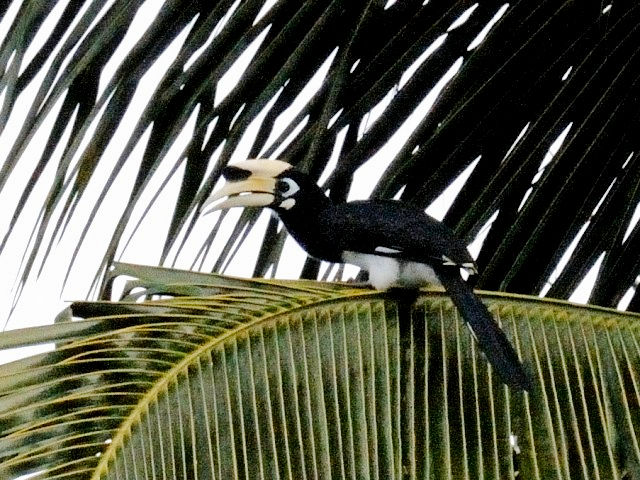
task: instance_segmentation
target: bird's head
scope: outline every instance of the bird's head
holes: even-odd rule
[[[222,174],[226,181],[223,187],[214,192],[204,203],[203,210],[207,213],[217,210],[235,207],[269,207],[281,214],[293,211],[301,211],[305,206],[307,210],[312,204],[323,204],[329,200],[315,183],[306,175],[298,171],[288,163],[278,160],[257,159],[244,161],[225,167]]]

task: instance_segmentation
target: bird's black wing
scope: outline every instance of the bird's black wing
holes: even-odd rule
[[[391,201],[359,201],[336,205],[331,213],[331,217],[326,219],[326,228],[333,231],[334,246],[342,250],[386,256],[414,262],[475,269],[475,264],[464,243],[445,225],[429,216],[421,210],[409,207],[399,202]]]
[[[400,259],[426,263],[431,266],[472,332],[479,346],[504,383],[519,389],[530,390],[532,383],[509,340],[491,315],[487,308],[473,292],[472,288],[462,279],[459,269],[475,265],[464,244],[448,227],[418,210],[409,208],[397,202],[352,202],[336,206],[335,214],[330,227],[335,229],[335,242],[339,249],[395,257]]]

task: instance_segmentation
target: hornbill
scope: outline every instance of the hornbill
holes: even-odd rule
[[[354,201],[335,205],[311,178],[284,161],[259,159],[240,162],[226,167],[222,173],[227,183],[210,196],[202,207],[205,212],[234,207],[269,207],[276,212],[288,231],[310,256],[330,262],[353,264],[367,270],[372,287],[382,290],[390,288],[416,289],[427,284],[442,285],[463,317],[489,362],[494,366],[503,382],[517,389],[530,390],[532,383],[509,341],[487,309],[461,275],[461,269],[473,275],[477,273],[476,265],[463,242],[446,226],[421,210],[396,201],[384,200]]]

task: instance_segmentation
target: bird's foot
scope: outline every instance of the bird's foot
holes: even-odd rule
[[[394,299],[398,302],[409,305],[413,305],[419,296],[421,291],[418,288],[414,289],[400,288],[396,287],[392,287],[387,289],[387,293]]]

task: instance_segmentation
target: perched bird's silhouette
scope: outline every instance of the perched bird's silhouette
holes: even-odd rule
[[[309,255],[321,260],[354,264],[366,270],[373,287],[380,290],[392,288],[415,289],[430,283],[443,286],[469,327],[486,358],[496,369],[503,382],[517,389],[531,390],[531,381],[509,341],[487,309],[461,275],[461,269],[472,275],[477,273],[476,265],[463,242],[445,225],[420,210],[397,201],[379,200],[355,201],[335,205],[309,177],[285,162],[276,160],[247,160],[225,168],[222,173],[227,183],[208,198],[203,208],[211,207],[209,211],[234,207],[269,207],[277,213],[289,232]]]

